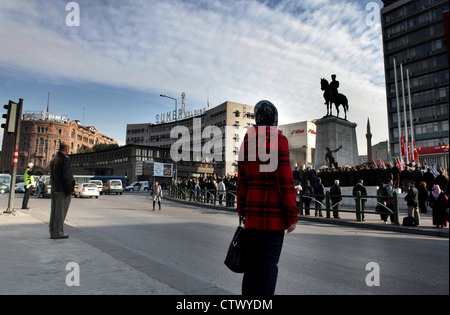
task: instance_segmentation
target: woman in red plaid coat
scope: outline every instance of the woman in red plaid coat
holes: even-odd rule
[[[295,230],[297,222],[298,211],[296,207],[296,193],[292,170],[290,165],[288,141],[277,129],[278,121],[278,115],[276,107],[268,101],[262,101],[255,105],[255,116],[256,126],[249,128],[239,153],[237,196],[237,210],[239,215],[245,217],[245,225],[247,238],[246,249],[246,254],[249,260],[247,269],[243,276],[242,295],[274,295],[278,271],[278,263],[282,248],[285,230],[289,233]]]

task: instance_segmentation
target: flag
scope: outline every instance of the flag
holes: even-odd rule
[[[417,163],[419,161],[418,148],[417,150],[415,139],[414,142],[414,159]]]
[[[49,106],[50,92],[48,94],[47,110],[47,113],[49,113]]]
[[[407,142],[408,146],[408,160],[411,162],[412,161],[411,150],[409,143],[409,139]]]
[[[401,157],[404,158],[402,157],[406,155],[405,144],[403,134],[402,133],[401,140]]]
[[[397,165],[397,167],[401,170],[405,169],[403,168],[403,164],[398,156],[396,159]]]
[[[439,175],[438,174],[438,173],[435,168],[433,164],[432,168],[430,168],[431,173],[435,176]]]
[[[373,159],[372,162],[373,160],[373,164],[376,168],[377,165],[375,161]]]

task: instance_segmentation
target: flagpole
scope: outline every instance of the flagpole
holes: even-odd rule
[[[412,105],[410,87],[409,72],[409,68],[407,68],[406,71],[407,80],[408,96],[409,106],[410,114],[410,118],[411,138],[411,144],[410,144],[412,155],[413,153],[414,154],[415,145],[414,128],[413,118]],[[414,159],[414,155],[413,155],[413,159]],[[415,162],[418,163],[418,161]]]
[[[401,162],[403,165],[403,156],[401,150],[401,133],[402,135],[401,127],[400,110],[398,90],[397,75],[396,62],[396,58],[393,58],[394,64],[394,74],[395,80],[394,78],[395,84],[396,102],[397,106],[397,110],[398,130],[398,134],[399,146],[399,150],[401,158]]]
[[[402,90],[403,106],[404,110],[405,128],[405,141],[408,143],[409,143],[408,129],[407,117],[406,108],[406,102],[405,95],[404,91],[405,91],[404,83],[403,68],[402,64],[400,64],[401,77],[402,85]],[[406,152],[406,158],[408,165],[410,162],[408,152]],[[409,149],[409,145],[408,145],[408,149]]]
[[[47,113],[49,113],[49,106],[50,92],[48,92],[48,96],[47,109]]]

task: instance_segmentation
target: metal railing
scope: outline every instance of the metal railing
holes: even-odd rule
[[[379,195],[375,196],[362,196],[360,192],[357,192],[357,195],[332,195],[327,191],[325,195],[305,194],[300,191],[298,195],[299,197],[299,204],[298,204],[300,215],[303,215],[304,211],[317,210],[313,207],[305,208],[304,201],[305,198],[309,198],[312,202],[317,203],[321,206],[320,210],[325,211],[327,218],[331,218],[331,212],[336,211],[336,212],[355,213],[357,221],[362,222],[366,214],[373,214],[381,216],[385,218],[386,221],[389,216],[393,224],[399,225],[399,209],[398,194],[395,190],[392,196],[383,196]],[[345,198],[352,198],[355,202],[355,208],[345,208],[333,209],[337,204],[341,204],[342,201],[338,201],[333,204],[333,200]],[[366,204],[371,199],[375,201],[375,207],[367,207]]]
[[[309,194],[304,194],[301,190],[297,196],[297,205],[300,215],[304,215],[305,211],[310,210],[315,211],[316,204],[320,205],[320,210],[326,212],[326,218],[331,218],[331,213],[334,211],[346,213],[355,213],[357,221],[363,221],[365,215],[375,215],[384,216],[386,221],[389,216],[393,224],[399,225],[399,209],[398,194],[395,190],[392,196],[363,196],[358,191],[356,196],[352,195],[345,195],[333,196],[328,190],[325,195]],[[236,190],[226,190],[198,189],[181,188],[176,186],[169,186],[169,197],[192,202],[196,202],[205,204],[218,205],[235,208],[237,203]],[[349,207],[333,209],[338,203],[343,203],[340,201],[333,204],[332,200],[348,198],[353,199],[355,203],[355,207]],[[309,198],[312,204],[314,201],[314,207],[305,208],[304,201],[305,198]],[[366,206],[369,200],[372,200],[370,208]]]
[[[236,207],[237,202],[236,199],[236,190],[230,190],[202,189],[196,189],[182,188],[175,186],[169,186],[169,197],[170,197],[186,201],[197,202],[205,204],[220,205],[227,207]]]

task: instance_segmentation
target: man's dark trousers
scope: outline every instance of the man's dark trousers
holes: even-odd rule
[[[68,210],[71,200],[71,195],[66,196],[64,192],[52,192],[51,199],[51,210],[49,226],[49,230],[51,238],[59,238],[64,236],[64,231],[63,226]]]
[[[27,188],[26,189],[25,194],[23,198],[22,207],[22,209],[26,209],[28,208],[28,204],[29,198],[32,192],[32,187],[31,185]]]

